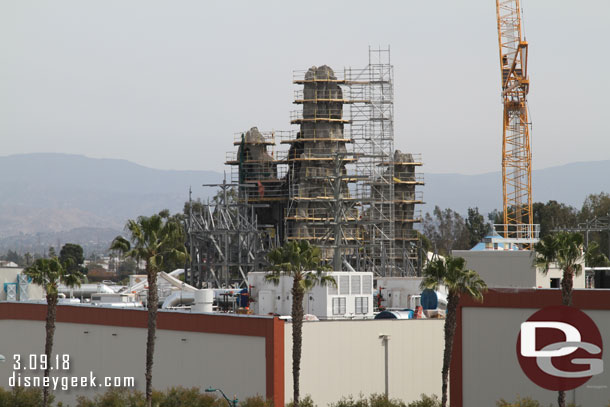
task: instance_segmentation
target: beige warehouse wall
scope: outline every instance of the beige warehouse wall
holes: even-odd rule
[[[495,250],[483,251],[455,250],[451,253],[455,256],[462,257],[466,260],[466,267],[475,270],[487,284],[490,287],[517,287],[528,288],[535,287],[537,283],[537,276],[534,264],[534,254],[530,251],[501,251]]]
[[[563,271],[555,266],[550,268],[545,275],[541,270],[537,270],[536,277],[536,286],[543,288],[550,288],[550,282],[552,278],[556,278],[561,280],[563,277]],[[577,275],[573,276],[573,289],[582,289],[586,288],[586,281],[584,269],[584,263],[581,263],[583,271]]]
[[[518,395],[522,397],[531,397],[541,402],[541,405],[556,405],[557,393],[543,389],[530,381],[521,369],[517,359],[516,346],[521,324],[529,318],[538,309],[484,308],[475,308],[465,307],[462,312],[463,352],[462,378],[463,382],[463,406],[494,406],[499,399],[514,400]],[[610,354],[604,349],[604,373],[593,377],[584,385],[575,390],[566,392],[567,401],[585,407],[606,407],[610,401],[609,385],[610,381]],[[610,312],[601,310],[583,310],[596,323],[603,339],[610,338]]]
[[[230,396],[236,394],[239,399],[256,395],[265,395],[265,338],[261,337],[203,333],[163,330],[157,330],[155,361],[153,372],[153,386],[159,390],[173,386],[198,387],[205,388],[209,386],[221,388]],[[146,329],[67,323],[58,323],[56,328],[54,354],[69,354],[72,368],[68,373],[52,373],[52,375],[85,376],[91,371],[99,378],[106,376],[135,376],[138,390],[144,390]],[[0,363],[0,387],[8,388],[9,377],[13,373],[12,354],[30,355],[43,353],[45,330],[43,321],[0,320],[0,353],[6,357],[6,363]],[[74,404],[77,395],[91,396],[96,392],[105,389],[79,389],[71,392],[56,391],[56,400]],[[22,375],[31,375],[22,371]]]
[[[475,270],[487,284],[489,287],[550,288],[551,278],[562,278],[563,272],[554,266],[545,274],[534,266],[535,253],[527,250],[515,251],[487,250],[480,251],[462,250],[455,250],[451,253],[455,256],[462,257],[466,260],[466,267]],[[574,288],[585,288],[585,275],[584,272],[574,277]]]
[[[440,394],[442,361],[444,320],[371,320],[369,321],[333,321],[305,322],[303,328],[303,347],[301,369],[301,395],[310,394],[317,405],[322,406],[338,401],[342,396],[357,395],[361,393],[366,396],[373,393],[385,393],[385,358],[383,342],[379,337],[380,333],[390,335],[389,346],[389,395],[393,398],[398,398],[408,402],[419,398],[421,394]],[[292,382],[292,324],[285,324],[285,386],[286,402],[292,400],[293,389]]]

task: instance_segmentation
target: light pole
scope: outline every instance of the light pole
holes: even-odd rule
[[[220,392],[229,405],[229,407],[237,407],[238,401],[238,400],[235,396],[233,400],[230,400],[221,389],[215,389],[211,387],[210,387],[206,389],[205,388],[205,392],[211,393],[216,391]]]
[[[380,334],[379,337],[382,341],[384,347],[385,355],[385,395],[388,400],[389,398],[389,345],[390,335],[384,334]]]

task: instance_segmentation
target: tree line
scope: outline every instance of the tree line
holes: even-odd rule
[[[463,216],[450,208],[442,209],[436,205],[434,210],[423,217],[421,236],[424,248],[442,255],[450,254],[452,250],[469,250],[492,231],[492,224],[503,224],[503,211],[495,210],[483,216],[477,207],[468,208],[467,215]],[[554,200],[533,203],[533,224],[540,224],[540,238],[550,235],[555,230],[574,228],[591,220],[608,216],[610,212],[610,194],[603,192],[588,195],[580,209]],[[589,232],[587,245],[590,250],[593,244],[593,251],[610,258],[610,243],[609,239],[610,231],[598,232]]]

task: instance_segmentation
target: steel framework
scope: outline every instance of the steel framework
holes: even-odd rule
[[[293,73],[293,83],[302,87],[294,92],[294,102],[301,108],[291,113],[290,122],[299,127],[291,131],[260,131],[255,128],[235,135],[233,143],[238,149],[227,154],[225,163],[231,166],[231,183],[240,193],[233,207],[218,203],[197,219],[194,229],[199,234],[193,238],[198,248],[199,269],[208,274],[201,278],[206,282],[208,277],[223,285],[229,274],[259,268],[264,254],[270,247],[291,240],[307,240],[321,248],[323,258],[337,270],[367,270],[383,276],[418,274],[420,257],[418,238],[413,226],[421,220],[421,215],[414,206],[424,201],[416,187],[423,184],[423,176],[415,173],[415,168],[422,165],[420,157],[394,151],[393,67],[388,49],[369,49],[369,64],[360,69],[348,68],[336,72],[324,65]],[[241,251],[240,258],[249,259],[240,269],[238,261],[232,262],[225,253],[235,254]],[[249,236],[245,243],[237,243],[236,236]],[[228,239],[227,249],[221,243]],[[255,233],[263,236],[258,241]]]
[[[255,205],[248,204],[245,194],[235,198],[234,193],[241,186],[249,189],[250,184],[227,183],[226,179],[222,184],[204,184],[204,186],[220,188],[220,193],[210,202],[198,205],[189,198],[189,213],[186,221],[187,237],[187,245],[190,250],[191,263],[184,280],[197,287],[210,286],[225,287],[247,285],[247,272],[259,270],[264,262],[264,255],[277,244],[277,234],[271,226],[258,224]]]
[[[590,239],[590,232],[606,232],[608,235],[608,252],[610,256],[610,213],[609,215],[594,218],[592,219],[588,219],[584,222],[578,223],[578,225],[574,227],[566,227],[556,228],[551,231],[556,232],[563,231],[568,232],[580,232],[584,233],[584,246],[585,252],[588,248]]]
[[[394,168],[392,164],[394,152],[394,104],[393,85],[394,75],[390,57],[390,49],[377,49],[373,50],[369,48],[369,64],[363,69],[346,69],[347,84],[355,99],[365,102],[350,104],[351,135],[354,140],[354,148],[359,160],[355,165],[355,172],[366,180],[361,184],[362,215],[367,233],[367,243],[364,249],[370,261],[370,266],[381,276],[398,274],[396,268],[396,239],[394,181]]]

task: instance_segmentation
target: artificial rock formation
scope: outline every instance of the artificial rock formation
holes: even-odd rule
[[[328,222],[334,217],[328,202],[335,197],[337,192],[332,180],[335,174],[346,174],[345,164],[348,159],[343,125],[348,121],[343,118],[343,92],[332,69],[326,65],[310,68],[305,75],[303,82],[302,114],[291,122],[301,125],[296,140],[293,140],[289,153],[289,175],[291,186],[291,200],[289,217],[293,220],[288,232],[288,238],[316,241],[328,235],[329,226],[323,224]],[[347,182],[341,181],[339,189],[343,196],[349,196]]]

